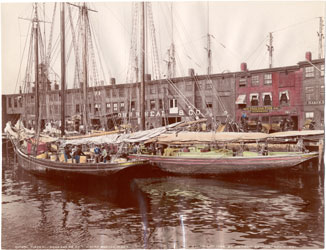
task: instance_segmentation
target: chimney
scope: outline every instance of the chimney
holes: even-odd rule
[[[312,59],[312,53],[309,51],[305,53],[305,58],[307,61],[311,61]]]
[[[110,78],[110,83],[111,85],[115,85],[116,83],[116,82],[115,78]]]
[[[248,69],[247,68],[247,64],[243,62],[242,64],[241,62],[241,70],[242,72],[246,72]]]
[[[55,84],[54,87],[55,85],[55,90],[59,90],[59,84],[55,83]]]
[[[195,72],[193,68],[189,68],[188,71],[188,75],[192,77],[195,75]]]
[[[151,81],[151,74],[145,74],[145,80],[147,81]]]

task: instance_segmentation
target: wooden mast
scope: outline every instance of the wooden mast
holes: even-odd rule
[[[84,39],[83,44],[84,42],[83,51],[83,95],[84,103],[83,116],[83,120],[85,131],[87,134],[88,132],[88,97],[87,89],[88,83],[87,64],[87,55],[88,57],[87,48],[87,10],[86,3],[84,3],[82,9],[82,16],[84,20]]]
[[[35,67],[35,130],[37,136],[39,133],[39,108],[39,77],[38,66],[39,62],[38,53],[38,22],[37,3],[36,3],[34,7],[35,9],[35,14],[33,22],[34,36],[34,47]]]
[[[61,136],[64,136],[65,132],[65,92],[66,78],[66,74],[65,55],[65,3],[61,3]]]
[[[146,3],[142,2],[142,35],[141,40],[142,44],[141,51],[142,57],[141,55],[142,65],[142,72],[140,88],[140,128],[141,130],[145,130],[146,129],[145,126],[145,4]]]

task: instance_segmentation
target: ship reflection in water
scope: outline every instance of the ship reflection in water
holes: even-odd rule
[[[2,248],[77,248],[231,248],[251,248],[255,247],[270,248],[305,248],[309,247],[324,248],[324,226],[323,179],[320,175],[295,170],[260,174],[240,175],[221,178],[211,177],[200,178],[167,176],[157,171],[146,169],[146,173],[123,173],[106,181],[92,181],[85,179],[80,181],[43,179],[29,174],[13,163],[3,162],[2,177]]]

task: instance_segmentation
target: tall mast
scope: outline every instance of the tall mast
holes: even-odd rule
[[[61,3],[61,136],[63,136],[65,132],[65,94],[66,76],[66,72],[65,67],[66,69],[65,60],[65,3]]]
[[[37,9],[37,4],[36,2],[34,7],[35,9],[35,14],[33,22],[34,36],[34,47],[35,67],[35,127],[36,135],[40,134],[39,133],[39,129],[40,129],[38,125],[39,117],[39,77],[38,66],[39,62],[38,53],[38,25],[39,23]]]
[[[145,4],[143,1],[141,4],[142,8],[141,9],[142,16],[141,21],[142,19],[141,39],[142,46],[141,47],[141,55],[142,65],[141,72],[142,70],[140,89],[140,128],[141,130],[145,130]]]
[[[269,45],[267,45],[269,53],[269,68],[272,68],[273,66],[273,53],[274,49],[273,44],[273,39],[272,32],[269,33],[270,41]]]
[[[207,58],[208,62],[207,65],[208,63],[207,70],[207,74],[210,75],[212,70],[212,65],[211,48],[211,36],[209,32],[210,32],[209,27],[210,29],[209,24],[209,2],[207,2]]]
[[[171,51],[171,58],[172,70],[171,77],[174,78],[176,74],[176,66],[175,53],[174,36],[174,32],[173,25],[174,27],[173,12],[173,2],[171,2],[171,28],[172,32],[171,30],[172,35],[170,36],[172,36]]]
[[[319,44],[318,57],[320,60],[323,56],[323,43],[322,45],[324,36],[323,33],[323,18],[321,17],[319,17],[319,32],[317,32],[319,39]]]
[[[87,89],[88,83],[87,64],[88,51],[87,50],[87,10],[86,3],[84,3],[82,9],[82,15],[84,22],[84,37],[83,44],[84,42],[83,51],[83,96],[84,102],[83,117],[85,129],[86,133],[88,133],[88,96]]]

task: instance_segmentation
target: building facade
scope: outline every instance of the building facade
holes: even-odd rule
[[[294,129],[302,128],[303,114],[303,104],[301,100],[302,82],[302,77],[298,66],[285,67],[248,71],[244,65],[242,71],[237,74],[236,85],[236,91],[237,95],[236,104],[236,120],[240,121],[241,116],[244,114],[252,121],[262,121],[262,123],[269,124],[278,123],[283,119],[291,119],[294,124]]]
[[[324,77],[325,67],[324,59],[320,59],[314,60],[311,59],[311,53],[307,51],[306,56],[306,60],[302,62],[299,62],[300,71],[302,75],[303,90],[301,94],[301,97],[303,101],[303,117],[306,123],[309,120],[314,121],[317,129],[324,129],[324,117],[325,95],[325,81]]]
[[[212,126],[217,123],[224,123],[228,118],[239,122],[241,117],[245,113],[249,120],[256,121],[260,120],[268,124],[279,123],[282,118],[291,119],[294,124],[294,129],[302,129],[307,119],[313,119],[319,128],[323,128],[324,118],[324,60],[311,60],[311,53],[310,58],[293,66],[253,70],[248,70],[245,63],[241,65],[241,71],[199,76],[190,68],[188,76],[169,79],[151,80],[150,75],[146,75],[145,92],[145,106],[146,128],[157,127],[179,121],[191,120],[205,117],[208,121],[208,126]],[[115,84],[115,80],[111,78],[111,84],[88,88],[87,98],[88,122],[95,128],[113,129],[120,124],[129,124],[133,130],[138,130],[140,119],[140,83],[126,84]],[[3,115],[3,121],[20,117],[27,128],[35,126],[35,99],[33,90],[26,94],[3,95],[6,111]],[[51,84],[46,78],[41,89],[40,100],[40,115],[42,128],[48,122],[61,120],[61,94],[58,83]],[[82,93],[80,89],[67,89],[65,96],[65,112],[67,121],[77,120],[80,125],[83,121],[83,111],[85,104]]]

